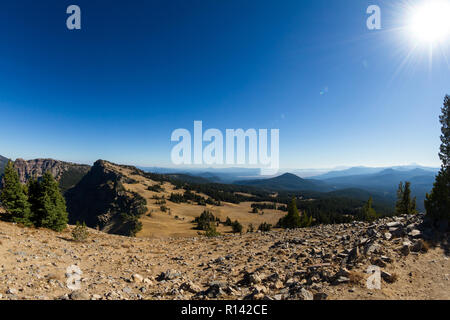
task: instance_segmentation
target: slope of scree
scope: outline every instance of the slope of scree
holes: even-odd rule
[[[87,241],[82,243],[71,241],[72,225],[62,233],[56,233],[49,230],[23,228],[10,223],[0,222],[0,299],[221,299],[264,299],[287,300],[328,299],[450,299],[450,262],[448,258],[448,234],[443,233],[440,242],[431,240],[438,234],[423,223],[424,217],[420,215],[380,219],[372,223],[359,222],[337,225],[323,225],[310,228],[262,233],[247,233],[243,235],[228,235],[213,239],[201,237],[154,239],[134,238],[112,235],[90,229]],[[75,264],[83,271],[80,290],[73,291],[67,288],[66,268]],[[381,269],[381,289],[370,289],[365,285],[369,275],[366,271],[370,265],[375,265]]]

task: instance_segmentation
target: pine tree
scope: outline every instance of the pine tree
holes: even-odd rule
[[[401,181],[397,192],[396,215],[411,214],[415,214],[417,213],[416,208],[416,198],[417,197],[411,198],[411,183],[409,182],[405,182],[404,185]]]
[[[296,200],[294,197],[288,205],[288,212],[286,216],[280,219],[279,224],[281,227],[286,228],[292,229],[293,228],[297,228],[301,226],[301,221],[302,223],[297,207]]]
[[[40,182],[33,181],[29,184],[30,202],[32,205],[34,216],[35,225],[38,227],[48,228],[57,231],[65,230],[68,220],[68,215],[66,208],[65,200],[61,193],[57,182],[49,172],[46,172],[43,176]]]
[[[305,212],[303,212],[300,218],[300,226],[301,228],[305,228],[311,226],[313,222],[312,216],[307,216],[309,215]]]
[[[34,180],[33,178],[29,180],[27,184],[27,188],[28,200],[31,207],[32,217],[32,221],[35,226],[38,226],[41,219],[38,216],[39,209],[40,205],[39,201],[40,193],[40,188],[39,183],[35,178]]]
[[[371,196],[365,205],[364,204],[363,211],[363,216],[364,220],[369,221],[371,222],[375,220],[378,216],[376,212],[373,208],[373,200]]]
[[[0,194],[0,199],[2,206],[6,209],[10,216],[11,220],[15,222],[20,223],[26,226],[32,226],[32,220],[30,206],[26,193],[23,186],[21,185],[17,171],[14,168],[12,161],[8,161],[7,165],[5,168],[3,179],[3,188]]]
[[[435,220],[439,220],[443,219],[448,220],[450,219],[450,96],[447,95],[444,100],[444,104],[441,110],[442,114],[440,115],[441,131],[442,134],[440,138],[441,142],[439,156],[442,163],[441,168],[437,176],[431,193],[426,195],[425,206],[427,215]]]

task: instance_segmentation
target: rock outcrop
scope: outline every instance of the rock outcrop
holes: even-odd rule
[[[66,194],[67,207],[69,214],[69,223],[74,224],[77,222],[85,222],[89,227],[96,228],[107,233],[133,236],[139,230],[140,226],[139,217],[146,212],[146,200],[138,194],[126,190],[122,184],[130,180],[115,169],[118,167],[106,161],[98,160],[89,171],[76,186],[70,189]]]
[[[77,184],[85,174],[89,171],[90,167],[89,165],[85,165],[66,162],[50,159],[39,159],[29,160],[17,159],[14,163],[14,167],[17,169],[21,183],[25,183],[32,178],[39,179],[47,171],[51,173],[59,183],[62,191],[64,192]]]

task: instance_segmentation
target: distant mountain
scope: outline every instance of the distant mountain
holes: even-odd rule
[[[325,192],[333,190],[326,184],[317,180],[304,179],[290,173],[286,173],[277,177],[266,179],[247,180],[241,181],[236,181],[235,184],[242,185],[251,186],[261,188],[268,190],[281,191],[314,191]]]
[[[392,169],[392,170],[408,172],[416,169],[420,169],[427,172],[437,172],[440,168],[426,167],[414,164],[412,165],[403,166],[383,167],[353,167],[343,170],[334,170],[320,175],[312,176],[313,179],[323,180],[348,176],[364,175],[380,173],[386,170]]]
[[[419,179],[421,184],[432,184],[437,173],[418,168],[406,171],[395,170],[390,168],[391,169],[386,169],[376,173],[370,174],[362,174],[323,179],[322,181],[337,188],[348,187],[359,187],[363,186],[366,188],[381,188],[386,190],[396,189],[400,181],[409,181],[414,178]]]
[[[364,174],[338,177],[321,180],[337,190],[349,188],[357,188],[379,193],[383,193],[387,197],[395,199],[396,191],[400,182],[410,181],[411,183],[412,195],[417,197],[417,205],[420,210],[423,210],[424,206],[423,202],[425,198],[426,193],[431,191],[437,172],[419,168],[408,170],[401,170],[389,168],[373,174]]]
[[[353,167],[348,169],[342,170],[331,171],[327,173],[319,175],[312,177],[315,179],[322,180],[340,177],[349,176],[368,174],[372,174],[380,172],[385,168],[358,167]]]

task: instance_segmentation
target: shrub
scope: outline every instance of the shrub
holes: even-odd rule
[[[85,223],[84,222],[81,224],[78,222],[77,221],[76,226],[72,232],[72,236],[74,241],[77,242],[82,242],[86,241],[89,235],[87,227]]]
[[[272,226],[272,225],[265,222],[261,224],[260,225],[258,228],[261,232],[267,232],[271,230]]]
[[[162,184],[154,184],[156,185],[148,186],[147,190],[148,189],[149,191],[158,192],[163,192],[165,191],[163,187],[162,188]]]
[[[237,220],[235,221],[234,221],[232,225],[232,229],[233,233],[242,233],[243,227]]]
[[[214,223],[210,223],[205,233],[205,236],[210,237],[215,237],[220,236],[220,235],[219,231],[218,233],[214,224]]]
[[[195,218],[194,222],[197,223],[196,229],[199,230],[208,230],[212,224],[214,224],[217,220],[213,214],[209,211],[206,210],[202,212],[202,213],[199,217]]]

